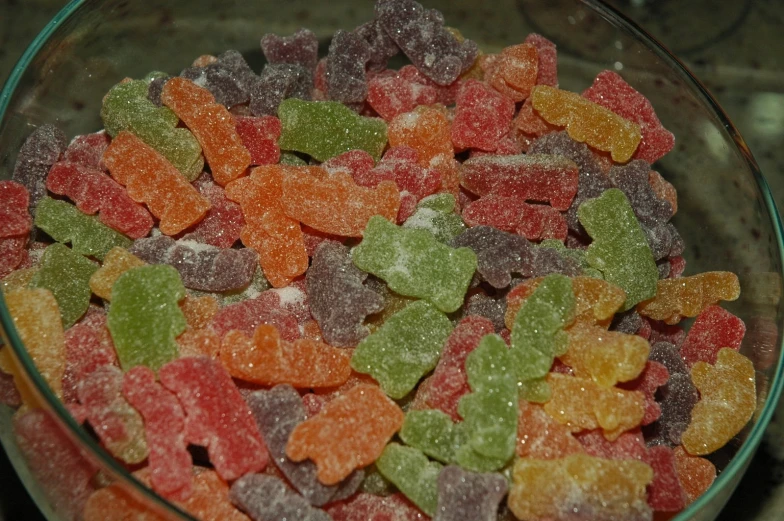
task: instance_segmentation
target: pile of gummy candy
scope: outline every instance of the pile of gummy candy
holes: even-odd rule
[[[68,140],[54,125],[37,127],[20,150],[12,180],[0,182],[0,271],[5,301],[27,350],[51,390],[106,451],[155,492],[200,520],[450,521],[465,520],[651,520],[655,512],[679,512],[711,486],[717,470],[705,456],[724,446],[747,424],[756,406],[754,365],[738,352],[746,328],[740,319],[716,304],[739,297],[738,277],[725,271],[684,276],[683,242],[670,220],[677,210],[677,191],[650,166],[674,146],[648,101],[613,71],[602,72],[582,95],[558,89],[556,46],[536,33],[496,54],[485,54],[435,13],[410,0],[377,0],[375,19],[350,31],[336,31],[326,57],[319,60],[317,36],[305,29],[288,36],[265,34],[260,43],[268,64],[256,75],[237,51],[199,58],[176,78],[160,72],[118,82],[103,98],[101,114],[106,130]],[[2,400],[19,408],[13,423],[19,445],[65,520],[161,519],[83,458],[19,379],[18,361],[4,348],[0,353]],[[411,64],[387,69],[389,59],[401,53]],[[696,318],[688,333],[678,324],[687,316]]]

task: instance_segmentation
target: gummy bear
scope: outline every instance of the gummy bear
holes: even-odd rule
[[[281,64],[267,64],[251,88],[249,108],[252,115],[257,116],[275,116],[279,114],[279,107],[283,100],[291,98],[296,98],[310,101],[313,88],[313,71],[301,65],[280,63]]]
[[[469,79],[464,82],[457,96],[455,111],[451,129],[452,143],[457,150],[472,148],[491,152],[497,149],[499,140],[509,132],[515,109],[513,100],[499,93],[480,81]]]
[[[637,305],[637,311],[642,315],[657,320],[662,320],[668,324],[677,324],[684,317],[694,317],[698,315],[708,306],[716,304],[720,300],[731,301],[736,300],[740,293],[740,287],[737,275],[729,272],[720,272],[706,272],[691,276],[674,279],[663,279],[658,281],[655,296]]]
[[[718,306],[713,305],[705,308],[697,317],[680,347],[681,355],[688,365],[693,365],[699,361],[715,364],[718,351],[723,348],[739,349],[746,330],[744,322],[738,317]]]
[[[466,205],[463,211],[463,219],[470,227],[481,226],[490,226],[501,230],[518,234],[530,240],[550,239],[551,238],[563,241],[566,237],[568,232],[568,224],[561,213],[548,205],[532,204],[525,203],[517,197],[509,197],[492,194],[483,197]]]
[[[438,490],[437,483],[438,477],[443,467],[440,463],[429,461],[425,455],[417,449],[401,445],[397,443],[391,443],[384,448],[383,452],[376,462],[376,466],[381,474],[395,485],[401,492],[424,512],[431,516],[435,514],[437,508]]]
[[[346,103],[362,103],[367,96],[368,90],[365,65],[371,58],[371,48],[359,33],[337,30],[333,36],[330,44],[325,67],[326,93],[329,99]]]
[[[693,502],[699,497],[711,486],[715,479],[717,474],[717,470],[713,463],[704,458],[689,455],[681,445],[674,449],[675,465],[676,471],[685,496],[687,505]]]
[[[438,476],[438,502],[433,521],[461,521],[465,520],[486,521],[496,521],[498,508],[508,489],[507,480],[500,474],[482,474],[466,471],[456,466],[451,465],[445,467]]]
[[[63,399],[65,403],[74,403],[78,400],[77,393],[78,384],[98,368],[107,365],[117,365],[117,359],[114,345],[106,324],[106,314],[98,308],[91,308],[79,322],[65,332],[64,336],[66,356],[64,373],[62,382],[63,388]]]
[[[535,33],[531,33],[525,38],[524,43],[533,45],[537,49],[538,62],[536,84],[541,85],[548,85],[554,87],[558,87],[557,65],[557,50],[555,44],[540,34]]]
[[[228,108],[247,103],[250,97],[250,91],[258,79],[249,66],[240,52],[235,50],[228,50],[216,57],[210,57],[209,63],[194,63],[192,67],[185,69],[180,75],[207,89],[214,97],[216,102]]]
[[[654,446],[649,448],[643,460],[651,466],[654,472],[654,477],[648,488],[648,503],[653,510],[663,512],[677,512],[685,508],[685,494],[676,469],[676,456],[671,448],[664,446]]]
[[[14,181],[0,181],[0,199],[4,204],[3,208],[0,208],[0,239],[6,238],[23,236],[29,233],[32,227],[32,220],[28,211],[29,201],[29,191],[22,185]]]
[[[460,216],[454,212],[455,204],[455,197],[449,193],[439,193],[422,199],[411,216],[406,219],[402,226],[406,228],[418,228],[430,231],[438,241],[455,247],[466,246],[462,244],[457,245],[451,242],[467,229]],[[397,220],[401,218],[399,212]]]
[[[427,409],[425,410],[410,410],[407,414],[399,435],[401,439],[407,445],[422,451],[426,455],[444,463],[456,463],[458,451],[468,442],[468,433],[463,423],[453,423],[449,416],[443,411]]]
[[[121,275],[132,268],[144,266],[146,263],[131,253],[126,249],[121,247],[114,247],[105,254],[102,266],[97,269],[92,275],[89,280],[89,285],[92,292],[107,301],[111,301],[111,291],[114,284]]]
[[[62,157],[63,161],[77,164],[94,170],[107,171],[101,157],[110,143],[110,135],[104,131],[100,131],[94,133],[83,135],[77,135],[69,144]]]
[[[574,454],[584,452],[582,445],[572,434],[568,428],[558,422],[544,411],[541,405],[531,403],[525,400],[519,400],[519,418],[517,428],[517,434],[516,455],[522,458],[530,458],[544,460],[559,459]]]
[[[418,84],[406,78],[399,72],[393,75],[378,75],[369,80],[368,87],[367,102],[387,123],[401,114],[413,111],[417,107],[421,105],[433,105],[437,100],[438,92],[434,87]]]
[[[220,339],[232,330],[238,330],[251,337],[259,324],[270,324],[275,326],[278,330],[282,340],[290,342],[300,338],[299,325],[297,318],[293,313],[281,307],[272,292],[264,292],[256,298],[251,298],[224,306],[216,313],[210,325],[211,329],[216,332]]]
[[[189,230],[192,230],[181,237],[183,239],[194,240],[222,248],[231,248],[240,237],[241,231],[246,224],[240,205],[228,199],[224,189],[212,181],[209,174],[203,173],[193,184],[198,189],[199,193],[209,201],[211,206],[203,220],[198,223]]]
[[[531,43],[524,43],[506,47],[494,58],[485,71],[485,80],[495,89],[502,94],[516,102],[521,102],[529,97],[533,86],[537,83],[539,64],[538,49]]]
[[[668,383],[670,377],[669,372],[663,364],[650,360],[646,364],[642,372],[636,379],[619,385],[619,387],[623,389],[642,392],[645,397],[645,414],[641,423],[643,426],[648,425],[659,419],[662,413],[661,406],[655,399],[657,390],[661,387]]]
[[[384,496],[364,492],[353,496],[344,502],[335,502],[328,505],[325,509],[334,521],[422,521],[424,514],[400,493]]]
[[[283,481],[272,476],[261,474],[255,474],[242,477],[233,483],[230,490],[231,502],[249,514],[254,521],[263,521],[271,519],[295,519],[303,521],[331,521],[330,516],[325,512],[312,506],[302,497],[290,490]]]
[[[46,177],[50,169],[61,157],[67,146],[67,140],[63,131],[51,124],[45,124],[35,129],[27,138],[18,153],[11,179],[23,185],[28,190],[30,199],[30,211],[35,214],[39,201],[47,195],[45,183]]]
[[[235,128],[243,144],[251,154],[251,165],[274,164],[280,160],[280,149],[277,142],[281,132],[281,123],[276,117],[270,116],[260,117],[235,117]]]

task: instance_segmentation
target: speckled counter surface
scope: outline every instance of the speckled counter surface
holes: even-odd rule
[[[767,179],[779,207],[784,209],[784,51],[784,2],[777,0],[609,0],[611,4],[634,20],[675,53],[710,90],[744,137]],[[719,519],[723,521],[784,521],[784,404],[780,404],[762,445],[742,482]],[[4,81],[23,51],[42,27],[64,4],[64,0],[0,0],[0,84]],[[42,519],[12,474],[7,461],[0,461],[0,521],[38,521]],[[498,27],[489,20],[476,20],[474,31],[491,31]],[[515,2],[503,0],[492,4],[513,6]],[[461,26],[473,23],[468,20],[460,22]]]

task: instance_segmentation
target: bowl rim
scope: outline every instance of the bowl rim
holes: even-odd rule
[[[0,323],[11,348],[25,373],[24,377],[33,381],[33,391],[56,416],[58,421],[68,427],[67,435],[89,454],[90,459],[98,462],[118,479],[115,483],[128,483],[133,486],[133,493],[141,496],[163,512],[190,521],[199,521],[143,484],[95,441],[73,418],[63,403],[54,396],[25,349],[8,311],[4,296],[0,291]],[[686,83],[696,87],[697,93],[719,119],[728,135],[736,145],[750,169],[762,196],[774,228],[779,258],[784,260],[784,232],[781,219],[768,184],[751,152],[735,126],[709,91],[667,47],[629,18],[602,0],[574,0],[592,10],[616,28],[631,33],[642,40],[652,52],[672,67]],[[732,492],[737,483],[731,483],[734,477],[753,457],[775,411],[784,383],[784,342],[779,331],[780,353],[763,408],[747,437],[727,466],[718,475],[708,490],[674,517],[671,521],[687,521],[709,504],[717,494],[725,493],[728,486]],[[46,25],[26,49],[11,71],[0,93],[0,121],[3,120],[10,101],[22,76],[38,53],[62,24],[84,6],[95,0],[71,0]],[[778,273],[780,277],[784,274],[784,268],[780,267]],[[731,494],[727,494],[724,503],[728,500]]]

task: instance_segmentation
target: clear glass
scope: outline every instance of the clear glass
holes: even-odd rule
[[[490,53],[522,41],[529,32],[540,31],[558,44],[561,87],[581,92],[601,69],[614,69],[651,100],[663,124],[676,135],[676,148],[655,166],[679,190],[679,210],[674,220],[686,242],[687,275],[708,270],[729,270],[741,275],[742,297],[727,307],[746,321],[748,331],[741,350],[754,361],[757,371],[758,407],[752,421],[726,448],[710,457],[722,471],[710,490],[673,519],[708,521],[714,519],[742,477],[772,415],[782,386],[782,276],[782,229],[769,190],[749,150],[716,102],[675,57],[638,27],[608,7],[595,0],[517,0],[514,9],[500,11],[481,1],[431,0],[425,5],[443,11],[446,21]],[[18,150],[32,129],[44,123],[56,123],[70,136],[102,128],[99,112],[102,95],[124,77],[140,78],[153,69],[176,74],[200,54],[217,54],[227,49],[239,49],[257,72],[263,63],[258,41],[263,33],[290,34],[302,26],[311,28],[325,45],[336,28],[349,28],[372,18],[372,1],[288,2],[229,0],[134,2],[126,0],[74,0],[56,16],[32,44],[13,71],[0,96],[0,179],[9,179]],[[100,471],[91,485],[97,487],[117,482],[141,504],[165,519],[192,519],[139,484],[78,425],[48,389],[22,345],[1,296],[0,319],[4,343],[12,349],[26,379],[23,385],[62,432],[61,441]],[[17,445],[13,433],[12,409],[0,405],[0,439],[24,483],[49,521],[80,519],[80,497],[68,497],[68,473],[36,469]]]

